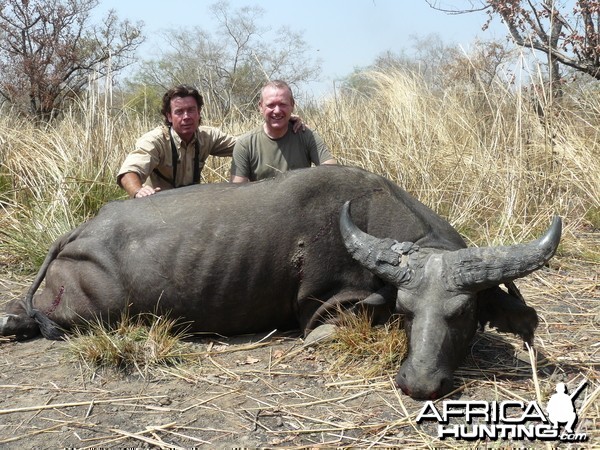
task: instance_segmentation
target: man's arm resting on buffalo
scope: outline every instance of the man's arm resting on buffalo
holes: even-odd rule
[[[236,175],[232,175],[230,181],[233,183],[244,183],[249,181],[249,178],[247,177]],[[331,158],[327,160],[320,164],[323,165],[336,165],[337,163],[336,159]]]
[[[134,172],[127,172],[121,176],[120,180],[120,184],[123,189],[128,193],[131,198],[139,198],[155,194],[157,192],[161,189],[157,187],[156,189],[149,186],[143,186],[140,178],[138,174]]]
[[[249,181],[249,178],[237,175],[232,175],[230,181],[233,183],[245,183]]]

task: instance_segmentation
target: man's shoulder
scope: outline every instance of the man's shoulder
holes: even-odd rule
[[[155,139],[164,139],[168,136],[169,132],[169,128],[164,125],[158,125],[140,136],[140,139],[146,139],[150,140]]]
[[[220,129],[220,128],[209,126],[202,125],[198,127],[198,132],[200,135],[211,136],[227,136],[229,135]]]
[[[237,142],[244,145],[249,145],[254,142],[258,139],[262,139],[263,135],[266,137],[262,125],[254,128],[244,133],[238,137]]]
[[[290,128],[284,137],[281,141],[280,146],[285,147],[302,149],[306,150],[314,147],[319,145],[322,141],[318,134],[314,130],[307,128],[304,130],[300,130],[297,132],[295,132]]]
[[[148,141],[153,141],[166,139],[168,136],[168,129],[165,125],[160,125],[145,133],[139,137],[139,140]]]
[[[244,133],[240,136],[240,139],[250,139],[253,137],[265,135],[262,124],[261,126],[257,126],[250,130]]]
[[[292,133],[303,139],[316,139],[314,138],[320,139],[320,137],[318,133],[313,129],[307,127],[304,131],[300,131],[297,133]]]

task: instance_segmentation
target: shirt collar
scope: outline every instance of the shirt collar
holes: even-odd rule
[[[169,133],[170,133],[177,147],[177,148],[181,148],[183,142],[179,135],[171,128],[173,127],[169,127],[167,133],[166,132],[167,138],[169,138],[170,140]],[[199,133],[198,128],[194,133],[194,135],[191,141],[187,146],[189,146],[194,144],[198,141],[199,143]]]

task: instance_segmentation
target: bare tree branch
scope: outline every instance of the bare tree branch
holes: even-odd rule
[[[438,1],[426,0],[430,7],[447,13],[460,14],[486,10],[490,16],[498,16],[507,27],[510,37],[516,45],[533,49],[546,54],[551,66],[557,62],[600,80],[600,2],[593,0],[577,0],[574,4],[552,0],[484,0],[469,3],[474,7],[465,9],[453,9],[440,8]]]
[[[126,21],[119,23],[113,11],[109,12],[102,25],[98,26],[91,23],[91,11],[98,6],[98,0],[5,0],[0,3],[0,91],[5,100],[18,106],[27,104],[28,113],[45,120],[51,118],[67,99],[80,93],[86,87],[92,73],[107,75],[106,61],[111,61],[111,71],[117,72],[130,63],[130,57],[143,41],[141,31],[142,23],[135,26]]]

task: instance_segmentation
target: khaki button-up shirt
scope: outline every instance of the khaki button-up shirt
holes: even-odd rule
[[[163,190],[173,188],[173,167],[171,141],[170,132],[177,149],[179,160],[176,172],[177,179],[175,183],[177,187],[185,186],[193,183],[195,146],[198,141],[199,148],[199,165],[201,171],[209,155],[231,157],[236,140],[235,137],[228,135],[216,128],[200,126],[191,142],[186,145],[174,131],[164,125],[156,128],[143,135],[136,141],[135,148],[126,158],[118,172],[117,179],[119,184],[122,176],[129,172],[137,173],[144,184],[154,188],[159,187]]]

